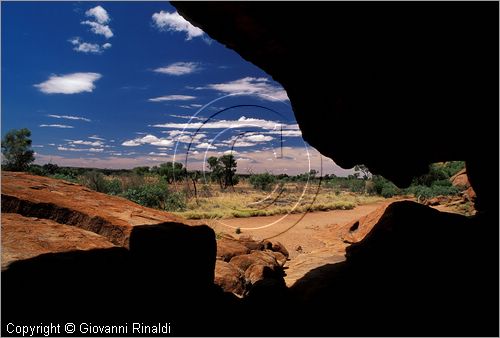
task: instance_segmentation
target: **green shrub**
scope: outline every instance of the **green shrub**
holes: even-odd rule
[[[105,185],[105,191],[107,194],[114,195],[118,195],[122,193],[122,185],[120,180],[115,178],[115,179],[110,180],[106,180]]]
[[[394,185],[390,185],[388,184],[384,186],[383,187],[380,195],[384,197],[385,198],[389,198],[394,196],[398,194],[398,190],[397,189]]]
[[[446,174],[449,177],[451,177],[457,173],[461,170],[465,168],[465,162],[463,161],[450,161],[442,164],[442,169]]]
[[[134,202],[147,207],[156,208],[162,208],[166,199],[168,195],[168,191],[165,186],[153,185],[145,185],[137,187],[126,190],[123,194],[124,197]]]
[[[444,195],[442,196],[451,195],[457,195],[461,190],[457,187],[452,186],[434,185],[430,187],[423,185],[414,185],[409,187],[406,191],[411,194],[418,198],[425,199],[433,198],[434,197]]]
[[[266,172],[266,173],[252,175],[249,180],[250,184],[256,189],[267,191],[271,190],[271,189],[273,185],[276,181],[276,177],[270,173]]]
[[[42,166],[35,164],[31,164],[28,169],[28,173],[35,175],[41,176],[45,176],[45,173],[42,167]]]
[[[184,194],[177,192],[170,192],[167,197],[165,201],[164,209],[168,211],[182,211],[186,210],[186,199]]]
[[[171,211],[181,211],[185,210],[186,206],[184,195],[182,193],[170,192],[165,184],[148,184],[131,189],[126,190],[122,195],[124,197],[143,206]]]
[[[335,190],[346,190],[351,192],[360,193],[365,191],[365,180],[359,179],[353,177],[349,178],[341,177],[334,177],[329,179],[325,184]]]

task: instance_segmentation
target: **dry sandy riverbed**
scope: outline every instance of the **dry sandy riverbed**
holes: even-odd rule
[[[250,236],[256,239],[262,239],[271,238],[284,244],[290,253],[291,260],[301,253],[305,254],[321,248],[325,246],[324,242],[317,237],[324,230],[328,230],[331,237],[331,229],[358,219],[384,205],[393,202],[394,198],[385,200],[365,205],[361,205],[351,210],[345,210],[319,211],[302,214],[297,214],[268,216],[244,218],[233,218],[221,220],[203,220],[207,223],[218,233],[222,232],[227,233],[237,238],[240,236]],[[236,228],[241,228],[241,234],[236,235]],[[300,246],[302,248],[301,252],[295,249]],[[254,228],[264,227],[260,229]]]

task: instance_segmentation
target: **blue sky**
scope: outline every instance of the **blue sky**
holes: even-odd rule
[[[2,2],[2,134],[11,129],[26,127],[31,130],[37,162],[42,164],[50,162],[62,165],[110,168],[130,168],[141,165],[156,165],[173,160],[187,162],[188,169],[202,169],[205,157],[231,152],[237,157],[239,172],[285,172],[292,174],[320,168],[320,155],[303,141],[285,91],[265,73],[184,20],[168,2]],[[350,172],[337,167],[331,160],[323,158],[323,172],[343,175]]]

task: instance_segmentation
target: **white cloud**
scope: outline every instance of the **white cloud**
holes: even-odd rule
[[[89,72],[87,73],[74,73],[63,75],[53,75],[46,81],[39,84],[35,84],[34,86],[44,93],[49,94],[72,94],[84,92],[92,92],[95,87],[94,82],[100,79],[102,75],[98,73],[93,73]]]
[[[132,146],[139,146],[143,144],[135,140],[128,140],[124,142],[121,144],[124,146],[134,147]]]
[[[212,120],[204,124],[200,122],[190,123],[174,123],[156,124],[151,126],[156,127],[162,128],[189,129],[197,129],[201,128],[205,129],[223,129],[227,128],[250,127],[256,127],[272,131],[276,130],[279,132],[281,128],[285,131],[286,130],[298,130],[298,124],[288,124],[280,123],[275,121],[252,118],[248,118],[243,116],[236,120]]]
[[[105,139],[100,137],[96,135],[93,135],[88,137],[90,139],[91,139],[104,141]]]
[[[158,152],[160,153],[154,152],[150,152],[149,155],[162,156],[168,156],[168,154],[164,152]]]
[[[286,92],[282,87],[273,85],[270,82],[267,78],[262,78],[247,77],[224,83],[210,84],[205,87],[199,87],[196,89],[212,89],[227,94],[241,94],[256,95],[263,99],[270,101],[282,101],[289,100]]]
[[[172,130],[168,131],[162,131],[162,133],[166,133],[167,134],[171,137],[174,142],[187,143],[199,143],[202,139],[206,137],[207,135],[203,133],[198,133],[194,135],[193,134],[192,132],[179,130]]]
[[[257,143],[253,143],[245,141],[238,140],[233,144],[231,145],[234,147],[251,147],[257,145]]]
[[[237,136],[234,136],[229,139],[222,142],[222,144],[229,145],[234,148],[243,147],[250,147],[255,146],[259,144],[273,140],[274,138],[270,136],[262,135],[264,134],[249,133],[249,134]]]
[[[168,96],[164,96],[153,98],[151,98],[147,101],[154,102],[173,101],[183,101],[195,99],[197,97],[186,95],[166,95]]]
[[[78,52],[88,53],[99,54],[103,52],[102,48],[99,44],[95,44],[84,42],[81,41],[79,37],[78,37],[68,40],[71,44],[76,46],[72,49]]]
[[[78,52],[88,53],[99,54],[103,53],[104,50],[112,47],[112,44],[108,43],[105,43],[101,46],[98,44],[83,42],[78,38],[79,37],[68,40],[71,44],[76,46],[72,49]]]
[[[174,144],[174,141],[170,139],[163,138],[159,138],[153,135],[149,134],[148,135],[130,140],[128,140],[122,143],[123,146],[138,146],[148,144],[156,146],[164,147],[168,147]]]
[[[302,134],[300,129],[296,129],[298,130],[275,130],[267,132],[269,134],[277,135],[281,135],[284,137],[302,137]]]
[[[100,6],[96,6],[96,7],[90,9],[85,12],[86,16],[91,17],[93,17],[97,22],[101,24],[105,24],[109,22],[110,18],[107,12],[104,8]]]
[[[61,146],[59,146],[58,145],[57,150],[63,151],[82,152],[86,152],[84,151],[91,152],[102,152],[105,150],[102,148],[69,148]]]
[[[172,114],[168,116],[170,116],[176,118],[186,119],[199,120],[205,121],[207,118],[199,116],[183,115],[178,115]],[[192,106],[196,106],[193,104],[189,105]]]
[[[190,74],[196,72],[200,70],[199,63],[191,62],[176,62],[164,67],[161,67],[154,70],[156,72],[169,75],[174,75],[176,76]]]
[[[166,139],[159,139],[158,141],[152,142],[150,144],[155,146],[159,146],[166,147],[173,145],[174,141]]]
[[[194,26],[179,15],[177,11],[172,13],[164,11],[160,11],[160,12],[152,14],[152,18],[155,26],[161,31],[165,31],[186,32],[186,40],[190,40],[194,37],[199,37],[203,36],[204,32],[200,29]]]
[[[204,142],[205,143],[201,143],[196,146],[197,149],[216,149],[218,148],[208,143]]]
[[[242,139],[247,140],[251,142],[265,142],[273,140],[273,137],[260,134],[253,134],[255,135],[250,135],[242,137]]]
[[[95,147],[101,147],[103,146],[103,142],[101,141],[90,141],[78,140],[74,140],[76,141],[72,141],[68,142],[71,144],[80,145],[87,145]]]
[[[60,115],[50,114],[46,116],[59,119],[79,120],[85,121],[87,122],[91,122],[91,120],[87,118],[77,116],[65,115]]]
[[[109,39],[110,38],[114,35],[112,31],[109,27],[108,25],[104,25],[97,22],[90,21],[86,20],[87,21],[82,21],[81,24],[87,25],[91,27],[91,31],[94,33],[98,35],[102,35]]]
[[[40,127],[44,127],[61,128],[74,128],[73,126],[58,124],[42,124],[38,126]]]

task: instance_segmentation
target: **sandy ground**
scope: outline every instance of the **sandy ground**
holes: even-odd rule
[[[222,232],[227,233],[235,237],[249,235],[256,239],[264,239],[268,238],[283,243],[290,253],[291,260],[301,253],[305,254],[321,248],[325,246],[325,242],[317,238],[323,230],[330,230],[334,227],[353,221],[373,211],[383,205],[394,200],[390,199],[366,205],[361,205],[351,210],[336,210],[320,212],[312,212],[304,214],[297,214],[243,218],[236,218],[221,220],[205,220],[216,232]],[[239,227],[241,230],[241,234],[237,235],[235,230]],[[300,246],[302,250],[295,250]]]
[[[385,205],[392,203],[399,199],[387,199],[378,202],[359,206],[351,210],[337,210],[321,212],[314,212],[303,214],[292,214],[284,216],[271,216],[244,218],[237,218],[222,220],[210,220],[206,221],[217,233],[224,232],[237,238],[243,236],[250,236],[256,239],[268,239],[281,242],[288,250],[290,254],[290,259],[285,266],[285,282],[290,287],[297,281],[316,268],[345,261],[345,249],[348,245],[340,238],[345,231],[345,225],[366,215]],[[236,228],[240,228],[242,234],[236,235]]]

